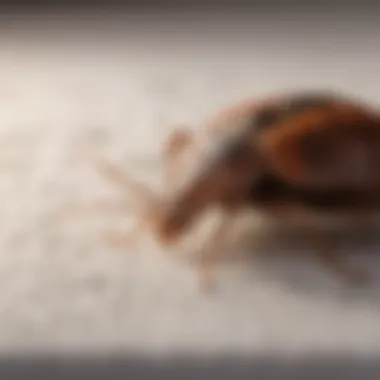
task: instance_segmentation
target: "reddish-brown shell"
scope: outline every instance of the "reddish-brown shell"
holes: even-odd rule
[[[211,121],[208,127],[214,137],[245,133],[253,148],[258,150],[267,169],[286,181],[310,189],[319,189],[328,190],[354,188],[372,190],[378,189],[380,185],[380,117],[374,110],[354,100],[331,94],[308,94],[274,97],[262,102],[248,101],[221,112]]]
[[[344,189],[374,190],[379,189],[380,181],[380,123],[376,116],[368,110],[349,104],[332,103],[323,107],[309,110],[295,115],[289,119],[278,122],[275,129],[267,131],[260,139],[259,145],[271,170],[284,179],[305,187],[325,190]]]

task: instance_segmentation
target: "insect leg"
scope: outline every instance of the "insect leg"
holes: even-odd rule
[[[346,261],[340,256],[338,254],[336,250],[336,240],[331,237],[333,236],[327,236],[326,232],[313,233],[313,238],[316,248],[314,251],[319,261],[329,270],[333,272],[337,275],[343,278],[350,283],[356,285],[366,285],[370,280],[368,273],[358,268],[355,268]]]
[[[165,143],[163,155],[164,161],[164,177],[166,190],[170,191],[177,182],[183,167],[183,163],[184,155],[189,148],[194,145],[195,141],[193,133],[188,130],[182,129],[177,129],[169,135]]]
[[[188,130],[184,129],[176,129],[169,135],[166,141],[164,150],[167,155],[175,156],[180,153],[185,149],[192,143],[194,142],[194,136],[192,132]]]
[[[99,157],[92,157],[92,162],[97,172],[110,182],[124,190],[130,191],[135,199],[140,202],[145,202],[157,198],[157,194],[151,189],[151,187],[134,178],[124,170],[114,164],[110,163],[104,159]]]
[[[138,237],[140,232],[144,229],[147,212],[158,200],[158,195],[149,186],[134,178],[124,170],[102,158],[92,154],[86,151],[85,159],[89,159],[97,172],[103,177],[113,184],[130,193],[131,197],[128,203],[128,208],[126,201],[120,202],[117,207],[116,202],[111,207],[111,202],[106,200],[72,205],[61,212],[57,219],[66,219],[66,218],[82,216],[87,214],[92,215],[96,214],[100,212],[109,211],[113,208],[123,212],[126,211],[132,211],[137,218],[136,224],[131,231],[115,232],[108,231],[103,234],[108,243],[118,248],[128,246]]]
[[[207,244],[202,253],[201,258],[199,270],[200,270],[200,281],[202,290],[207,291],[211,289],[215,284],[214,271],[215,267],[219,260],[224,244],[227,240],[229,235],[228,233],[231,228],[231,223],[233,216],[231,213],[227,213],[221,216],[223,217],[215,225],[210,238]]]
[[[109,181],[125,190],[130,190],[134,198],[138,202],[129,202],[130,209],[137,211],[150,200],[156,197],[156,194],[146,185],[134,179],[117,166],[108,162],[100,157],[90,156],[91,160],[96,170]],[[81,203],[73,204],[65,210],[63,210],[60,217],[63,218],[72,217],[87,214],[92,214],[111,210],[111,201],[100,200],[87,203]],[[126,205],[124,201],[124,209],[126,209]],[[120,203],[119,203],[119,210],[121,205]]]

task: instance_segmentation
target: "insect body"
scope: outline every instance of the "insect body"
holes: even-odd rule
[[[204,279],[210,279],[210,274],[234,219],[241,209],[253,208],[269,215],[284,218],[305,217],[312,218],[317,217],[359,220],[370,220],[380,205],[380,117],[376,111],[358,101],[329,93],[302,93],[275,97],[262,102],[247,101],[222,111],[206,125],[209,140],[204,146],[205,155],[199,154],[196,168],[176,190],[164,195],[157,194],[118,169],[100,160],[96,161],[98,168],[106,175],[134,192],[140,218],[162,243],[171,244],[180,239],[203,214],[212,207],[220,208],[224,215],[204,251],[201,268]],[[179,165],[181,156],[188,148],[197,144],[194,134],[184,130],[175,130],[168,140],[165,152],[167,181],[173,180],[176,170],[181,172]],[[315,236],[322,245],[318,250],[318,256],[332,269],[350,280],[361,281],[366,278],[365,274],[349,266],[330,249],[326,238],[317,229]]]

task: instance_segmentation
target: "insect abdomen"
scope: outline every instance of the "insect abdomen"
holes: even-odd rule
[[[331,95],[321,94],[298,94],[265,106],[256,113],[252,122],[253,129],[257,132],[264,132],[271,128],[275,127],[285,120],[295,116],[299,113],[321,107],[328,106],[334,99]]]

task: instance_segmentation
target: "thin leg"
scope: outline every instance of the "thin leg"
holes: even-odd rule
[[[220,255],[226,242],[228,238],[231,227],[231,219],[232,215],[228,213],[228,214],[222,216],[222,219],[218,221],[214,227],[211,237],[202,253],[201,257],[200,268],[200,281],[202,290],[207,291],[211,290],[215,284],[215,279],[214,274],[215,268],[218,263],[220,259]]]
[[[171,156],[175,156],[180,153],[185,149],[192,143],[194,142],[194,136],[192,132],[188,130],[184,129],[177,129],[170,134],[167,139],[165,145],[165,150],[164,148],[165,153]]]
[[[168,138],[165,144],[164,153],[164,177],[166,190],[170,191],[175,185],[177,183],[180,176],[181,170],[183,167],[183,162],[184,154],[190,147],[194,145],[194,137],[193,133],[187,130],[182,129],[178,129],[171,133]]]
[[[313,234],[313,240],[316,245],[315,254],[319,261],[328,269],[344,279],[351,284],[356,285],[364,285],[370,283],[370,275],[365,271],[352,266],[340,256],[336,253],[336,240],[329,236],[327,236],[327,233],[320,232]]]
[[[115,165],[111,164],[102,158],[91,155],[87,155],[86,159],[90,158],[95,168],[102,176],[107,178],[109,181],[125,190],[130,190],[133,199],[128,204],[128,209],[126,202],[113,203],[108,200],[103,200],[74,204],[67,207],[57,214],[54,218],[55,223],[60,222],[66,219],[88,215],[95,215],[104,211],[108,212],[112,210],[125,211],[132,211],[137,216],[138,220],[137,225],[140,226],[130,233],[118,233],[106,232],[104,236],[108,243],[118,248],[129,245],[140,234],[136,233],[141,230],[141,219],[146,215],[146,210],[151,204],[157,200],[157,196],[150,187],[134,179],[123,171],[123,170]]]
[[[124,170],[114,164],[110,163],[104,159],[99,157],[92,157],[92,162],[96,170],[105,178],[110,182],[119,187],[123,190],[127,190],[133,192],[133,196],[136,200],[141,202],[145,202],[152,199],[156,199],[157,195],[151,188],[151,187],[135,179]]]

